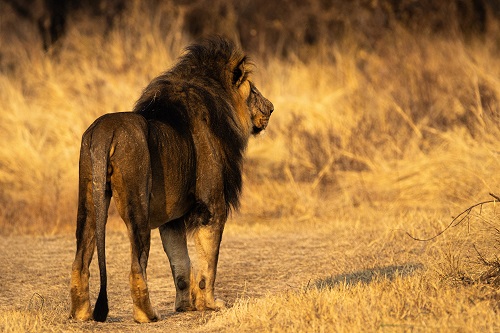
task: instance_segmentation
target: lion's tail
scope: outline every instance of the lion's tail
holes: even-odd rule
[[[92,169],[92,192],[94,207],[96,227],[96,234],[97,252],[100,275],[100,290],[93,313],[94,320],[101,322],[105,321],[109,311],[107,293],[107,278],[105,252],[105,230],[109,198],[105,197],[111,195],[106,193],[107,173],[112,137],[108,136],[99,139],[91,140],[96,144],[91,145],[90,150]]]

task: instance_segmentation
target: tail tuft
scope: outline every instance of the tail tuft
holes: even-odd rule
[[[108,304],[107,294],[106,290],[101,289],[93,312],[93,317],[95,321],[101,322],[105,322],[109,311]]]

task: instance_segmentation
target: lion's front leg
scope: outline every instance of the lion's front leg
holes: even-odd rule
[[[194,236],[198,262],[198,269],[196,273],[193,272],[191,278],[191,295],[194,305],[197,310],[216,309],[224,308],[224,302],[220,300],[216,300],[214,296],[214,289],[219,251],[220,244],[223,230],[223,224],[210,224],[205,226],[201,226],[195,231]]]
[[[191,263],[188,252],[186,234],[186,229],[184,219],[182,218],[166,223],[159,228],[161,238],[165,253],[168,255],[176,290],[175,311],[186,311],[195,310],[190,299],[190,287]]]

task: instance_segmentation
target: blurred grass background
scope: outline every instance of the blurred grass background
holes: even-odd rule
[[[275,104],[275,111],[266,134],[250,141],[245,168],[245,186],[241,209],[234,223],[279,223],[285,226],[322,223],[332,217],[349,216],[353,219],[383,211],[398,216],[422,210],[448,216],[498,190],[500,111],[500,5],[496,0],[402,1],[383,0],[233,1],[224,0],[112,1],[93,0],[65,2],[64,8],[54,7],[54,2],[32,0],[16,1],[0,0],[0,99],[2,103],[0,129],[0,234],[43,232],[49,234],[74,230],[77,200],[78,157],[81,134],[96,117],[104,113],[130,110],[143,89],[152,78],[173,65],[185,46],[200,36],[215,33],[226,35],[241,44],[257,65],[254,80],[263,94]]]

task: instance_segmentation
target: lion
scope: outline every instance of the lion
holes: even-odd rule
[[[229,212],[238,206],[242,185],[242,169],[243,155],[249,139],[266,128],[274,108],[272,103],[261,94],[250,79],[251,65],[243,52],[230,41],[221,37],[213,37],[188,47],[175,66],[157,77],[146,87],[131,112],[113,113],[101,116],[83,133],[79,164],[79,192],[76,235],[77,247],[71,275],[71,317],[80,320],[105,321],[108,315],[107,280],[105,257],[105,228],[110,200],[114,197],[118,212],[126,224],[131,244],[131,261],[130,284],[133,303],[133,314],[135,322],[152,322],[160,318],[151,305],[147,283],[146,272],[150,247],[150,230],[158,227],[164,249],[169,259],[176,290],[175,311],[218,309],[224,306],[224,302],[214,297],[214,286],[221,238]],[[100,290],[92,315],[89,297],[89,267],[96,244],[100,276]],[[187,246],[187,235],[193,235],[199,267],[192,267]]]

